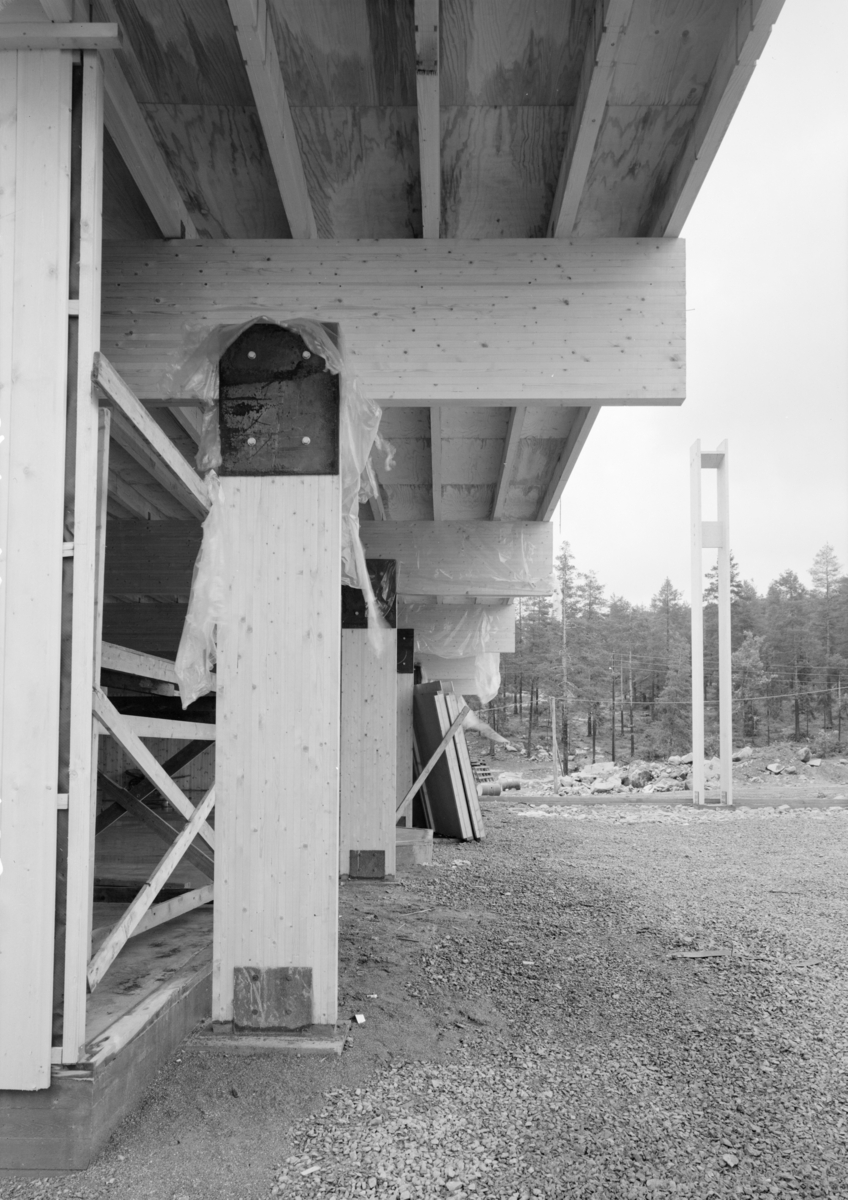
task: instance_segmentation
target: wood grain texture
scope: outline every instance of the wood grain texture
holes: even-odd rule
[[[321,238],[409,238],[420,234],[420,198],[417,108],[338,107],[293,107],[292,111],[318,231]]]
[[[3,550],[0,595],[0,851],[4,868],[0,890],[0,1089],[34,1091],[50,1085],[61,628],[70,220],[71,55],[56,51],[4,53],[0,81],[0,280],[0,432],[0,472],[4,494],[0,510],[0,546]]]
[[[74,437],[73,524],[74,550],[72,610],[67,877],[62,1062],[77,1062],[85,1041],[86,969],[90,946],[96,806],[96,772],[98,737],[91,718],[92,687],[99,682],[111,413],[100,411],[98,396],[92,381],[91,367],[100,343],[100,310],[103,111],[104,105],[102,64],[98,54],[83,55],[79,205],[79,306],[76,378],[71,385],[75,403]]]
[[[562,448],[559,458],[549,481],[538,511],[538,519],[542,521],[552,520],[554,512],[581,452],[599,414],[600,408],[596,406],[580,410],[575,410],[572,428]]]
[[[234,966],[312,968],[314,1023],[334,1024],[337,1013],[337,954],[340,637],[340,497],[338,476],[224,478],[224,532],[229,572],[226,584],[228,619],[219,630],[216,778],[218,784],[213,1017],[231,1021]]]
[[[342,630],[341,663],[341,711],[339,873],[346,876],[350,869],[350,852],[360,850],[384,851],[385,857],[385,875],[395,875],[395,812],[397,801],[397,711],[398,707],[397,630],[381,631],[382,652],[378,655],[371,643],[368,630]]]
[[[360,531],[367,557],[396,559],[398,566],[398,593],[413,595],[485,595],[494,596],[545,595],[550,593],[553,545],[551,527],[543,524],[478,521],[474,522],[366,522]]]
[[[104,248],[103,346],[121,374],[146,399],[168,392],[165,362],[183,360],[212,327],[261,315],[309,317],[343,324],[349,363],[379,404],[428,405],[456,400],[484,405],[622,403],[680,403],[684,393],[684,244],[675,241],[611,239],[554,243],[538,239],[475,242],[447,241],[317,242],[255,241],[108,244]],[[187,343],[185,323],[194,331]]]
[[[413,783],[413,748],[414,744],[413,723],[413,703],[414,675],[410,673],[397,674],[396,693],[397,700],[396,723],[397,748],[396,753],[396,803],[400,803]]]
[[[630,17],[616,54],[616,66],[609,99],[610,105],[669,106],[691,106],[699,103],[712,74],[730,16],[730,9],[725,0],[653,0],[652,4],[634,3]]]
[[[269,29],[266,3],[257,4],[254,0],[227,0],[233,19],[267,148],[292,236],[298,238],[312,238],[317,236],[315,221],[274,39]]]
[[[288,237],[290,231],[265,143],[260,121],[255,108],[180,104],[147,104],[143,108],[157,143],[169,165],[192,221],[202,238],[247,238]]]
[[[585,36],[587,0],[568,0],[553,5],[545,0],[523,0],[518,5],[512,0],[443,0],[441,7],[442,77],[442,101],[445,106],[472,106],[567,105],[573,102],[575,75]]]
[[[416,95],[413,0],[315,0],[307,5],[295,0],[269,0],[268,12],[291,104],[300,107],[414,107]]]
[[[254,104],[250,87],[226,0],[126,0],[105,0],[119,20],[125,35],[125,50],[122,57],[127,75],[140,102],[176,105],[201,105],[243,107]]]
[[[665,182],[683,150],[697,112],[696,106],[620,106],[608,105],[574,225],[574,233],[578,238],[637,237],[642,232],[655,196],[663,191]]]
[[[442,108],[442,174],[443,236],[454,238],[504,237],[509,238],[541,237],[545,234],[565,142],[569,110],[561,106],[522,106]]]
[[[422,234],[423,238],[438,238],[440,233],[441,207],[441,138],[439,60],[439,0],[414,0],[416,67]]]

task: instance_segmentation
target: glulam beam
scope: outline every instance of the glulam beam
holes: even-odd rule
[[[679,237],[692,206],[716,154],[784,3],[784,0],[738,0],[729,6],[731,13],[726,36],[685,146],[668,178],[660,199],[642,225],[655,236]]]
[[[503,456],[496,485],[492,511],[492,520],[501,520],[517,456],[523,423],[527,409],[526,405],[517,406],[511,410],[504,445]]]
[[[439,0],[415,0],[414,6],[419,153],[422,221],[422,238],[434,238],[440,237],[441,189],[439,54]]]
[[[364,522],[360,530],[367,558],[396,559],[399,593],[415,596],[529,596],[550,594],[552,588],[553,550],[551,525],[534,522],[444,521]]]
[[[318,237],[316,222],[308,191],[305,174],[272,30],[269,23],[266,0],[228,0],[229,10],[234,23],[263,132],[292,236],[296,239],[314,239]]]
[[[357,375],[370,396],[382,406],[451,404],[505,405],[680,404],[685,396],[685,246],[678,240],[612,239],[561,241],[534,239],[477,241],[408,239],[363,241],[248,240],[104,244],[103,348],[126,382],[146,401],[171,393],[168,364],[184,362],[217,325],[240,323],[271,311],[278,320],[306,318],[343,325],[347,367]]]
[[[620,39],[629,19],[634,0],[596,0],[589,30],[576,97],[574,103],[548,228],[548,237],[566,238],[572,235],[615,70],[615,55]]]
[[[599,406],[577,409],[573,424],[539,509],[538,521],[550,521],[566,485],[600,410]]]

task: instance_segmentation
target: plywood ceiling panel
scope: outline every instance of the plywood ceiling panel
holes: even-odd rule
[[[268,11],[290,104],[294,107],[332,107],[415,106],[416,98],[413,0],[295,0],[269,0]]]
[[[319,236],[334,237],[402,238],[420,236],[421,222],[420,181],[418,155],[417,109],[413,108],[341,107],[324,108],[296,107],[292,112]]]
[[[637,1],[633,7],[629,23],[616,51],[616,66],[609,98],[611,106],[695,105],[699,102],[708,83],[725,33],[728,8],[726,0],[652,0],[651,4]]]
[[[617,106],[607,108],[576,220],[575,236],[582,238],[601,237],[638,237],[650,223],[651,206],[655,199],[664,195],[665,182],[684,146],[698,109],[689,106],[669,107]]]
[[[505,106],[452,108],[442,110],[442,227],[444,237],[541,237],[545,235],[565,142],[569,110],[561,106]]]
[[[474,106],[565,105],[573,102],[586,30],[587,0],[565,0],[557,3],[541,0],[442,0],[440,26],[440,87],[443,106]]]
[[[103,179],[103,236],[105,240],[156,239],[160,238],[160,231],[139,189],[122,159],[108,131],[104,130]]]

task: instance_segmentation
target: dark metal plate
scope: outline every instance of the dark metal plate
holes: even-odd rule
[[[221,357],[219,415],[222,460],[220,474],[241,476],[339,474],[339,377],[325,370],[325,359],[309,350],[302,338],[291,331],[268,323],[249,327]]]
[[[395,560],[367,559],[366,563],[378,606],[389,627],[396,628],[397,614],[397,565]],[[342,629],[366,629],[368,624],[367,617],[367,609],[364,596],[360,589],[342,585]]]
[[[234,967],[233,1019],[235,1028],[242,1029],[287,1030],[301,1029],[312,1024],[313,1006],[312,968],[276,968]]]
[[[369,879],[383,879],[385,875],[385,850],[350,850],[350,867],[349,872],[350,878]]]
[[[402,674],[414,674],[414,629],[397,629],[397,673]]]

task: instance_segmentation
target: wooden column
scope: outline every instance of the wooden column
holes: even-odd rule
[[[404,798],[413,782],[413,748],[414,744],[413,723],[414,675],[414,629],[398,629],[397,678],[397,756],[396,760],[397,796],[398,804]],[[412,825],[411,814],[406,823]]]
[[[56,853],[64,486],[69,287],[71,55],[57,50],[0,53],[0,436],[0,664],[0,862],[0,1089],[42,1089],[50,1084],[52,990]]]
[[[313,449],[320,443],[312,404],[306,404],[279,439],[261,423],[291,417],[282,387],[277,405],[240,396],[230,422],[225,411],[225,378],[222,359],[223,529],[226,617],[218,628],[218,676],[216,766],[217,805],[214,904],[213,1019],[243,1028],[284,1028],[334,1024],[337,1016],[340,637],[341,556],[340,479],[338,472],[338,391],[335,396],[334,473],[298,474],[296,460],[281,474],[274,445],[296,446],[295,460],[304,436]],[[245,351],[259,369],[273,348],[259,336],[254,348]],[[241,437],[238,422],[249,412],[247,428]],[[273,397],[274,382],[264,388],[265,397]]]
[[[702,551],[706,548],[718,549],[718,638],[719,694],[720,804],[733,805],[732,778],[732,668],[729,512],[728,443],[724,441],[715,452],[701,453],[700,441],[695,441],[690,452],[691,565],[692,705],[693,799],[696,805],[706,803],[704,756],[704,696]],[[707,468],[716,470],[717,492],[717,521],[702,521],[701,490],[701,470]]]
[[[380,878],[395,875],[395,855],[397,788],[396,756],[397,688],[397,631],[391,628],[380,633],[381,649],[378,653],[366,629],[342,629],[341,755],[339,874],[355,877]]]

